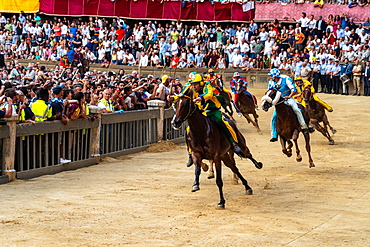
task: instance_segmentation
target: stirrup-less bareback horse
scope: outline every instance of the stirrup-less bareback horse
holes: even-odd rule
[[[281,144],[283,153],[290,157],[292,156],[292,150],[293,144],[291,139],[293,139],[296,149],[297,158],[296,156],[297,163],[302,161],[302,157],[299,149],[297,140],[301,131],[301,127],[296,116],[296,115],[290,106],[284,103],[285,99],[281,96],[281,92],[280,92],[273,88],[266,92],[266,93],[262,98],[262,109],[267,112],[270,107],[275,106],[277,114],[277,121],[276,125],[278,134],[280,137]],[[309,160],[309,166],[310,168],[315,166],[311,157],[310,138],[308,130],[306,133],[303,133],[305,138],[306,150],[308,154]],[[299,106],[307,126],[309,122],[309,117],[305,109],[301,104]],[[288,143],[288,147],[286,147],[286,143]]]
[[[314,125],[315,129],[319,131],[322,135],[328,139],[330,145],[334,145],[334,141],[332,137],[328,131],[327,127],[329,127],[333,134],[337,132],[329,123],[327,115],[326,115],[324,107],[313,99],[313,94],[311,90],[311,86],[307,86],[309,87],[305,87],[303,92],[304,98],[305,103],[306,101],[306,107],[308,114],[310,118],[310,122]],[[324,126],[323,126],[319,123],[323,122]]]
[[[175,104],[176,113],[172,121],[172,125],[176,130],[181,126],[183,122],[187,120],[190,127],[190,130],[188,134],[188,142],[193,153],[192,158],[195,165],[195,178],[193,188],[195,187],[199,189],[199,179],[201,171],[201,163],[203,159],[211,160],[214,162],[216,170],[216,183],[219,189],[220,201],[217,207],[219,209],[225,209],[225,200],[223,194],[223,185],[221,169],[221,161],[237,175],[245,187],[246,194],[252,194],[253,192],[247,181],[240,173],[236,165],[234,158],[234,153],[231,148],[231,144],[213,121],[204,116],[192,100],[192,90],[188,90],[184,95],[177,98]],[[238,142],[243,154],[243,157],[251,160],[258,169],[262,168],[262,163],[255,160],[246,145],[246,141],[242,135],[237,129],[235,124],[231,121],[229,122],[237,134]]]
[[[237,92],[239,95],[237,103],[237,106],[240,111],[247,120],[248,123],[252,123],[253,126],[256,127],[258,133],[262,135],[262,132],[259,127],[258,122],[258,117],[259,117],[256,111],[256,108],[253,97],[255,97],[249,93],[249,95],[246,94],[244,90],[245,90],[240,79],[236,84],[236,88]],[[250,115],[251,113],[255,119],[253,121]]]

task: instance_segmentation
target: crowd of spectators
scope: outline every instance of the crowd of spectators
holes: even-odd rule
[[[94,70],[86,73],[81,78],[77,68],[71,69],[63,69],[59,66],[49,70],[37,63],[31,62],[25,67],[16,60],[9,63],[11,70],[8,74],[13,74],[16,76],[14,80],[6,80],[2,84],[0,91],[0,103],[1,113],[0,118],[18,115],[20,123],[34,123],[50,120],[60,120],[67,125],[71,119],[86,118],[94,120],[95,118],[89,114],[89,106],[96,106],[103,109],[103,113],[109,113],[114,112],[123,113],[124,111],[145,109],[149,100],[155,99],[166,101],[168,95],[180,93],[182,88],[179,78],[171,78],[165,75],[160,78],[154,78],[151,74],[144,78],[134,71],[128,74],[122,69],[117,73],[112,71],[104,72]],[[4,70],[0,75],[4,78],[6,78],[8,71]]]
[[[146,102],[151,99],[160,99],[165,100],[168,93],[181,91],[181,84],[178,79],[165,77],[156,79],[151,76],[143,78],[134,71],[126,75],[122,69],[118,73],[93,71],[82,73],[79,66],[86,62],[99,64],[108,68],[111,64],[120,65],[189,68],[209,68],[224,69],[229,68],[245,70],[267,70],[273,68],[290,71],[292,76],[301,76],[305,79],[312,80],[317,90],[320,81],[322,92],[349,94],[344,83],[340,86],[344,74],[353,81],[356,88],[356,95],[360,94],[359,88],[364,80],[365,95],[370,96],[369,62],[370,56],[369,40],[370,36],[370,21],[368,17],[363,23],[354,23],[352,19],[344,14],[340,16],[329,15],[326,20],[302,13],[302,17],[293,24],[284,25],[275,20],[269,23],[256,24],[253,20],[247,23],[235,24],[204,23],[188,24],[178,22],[155,23],[151,21],[135,23],[132,27],[119,17],[111,19],[97,17],[84,21],[61,18],[54,20],[42,19],[38,14],[28,15],[21,13],[8,18],[0,15],[0,49],[6,60],[11,60],[1,69],[1,85],[0,95],[8,95],[2,101],[13,100],[14,108],[23,121],[35,121],[31,110],[24,112],[29,102],[35,102],[42,97],[37,94],[43,93],[45,103],[64,105],[58,111],[51,109],[52,113],[37,120],[56,119],[68,122],[78,110],[78,117],[87,117],[84,104],[101,105],[105,112],[130,110],[146,108]],[[37,60],[58,61],[59,65],[49,71],[43,66],[39,66]],[[33,60],[28,64],[20,64],[17,59]],[[53,91],[57,86],[63,94],[56,99],[58,93]],[[8,102],[2,102],[6,112]],[[345,67],[351,63],[355,65],[350,68]]]

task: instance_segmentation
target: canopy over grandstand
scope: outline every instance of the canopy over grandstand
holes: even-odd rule
[[[145,0],[132,1],[120,0],[40,0],[40,12],[51,15],[63,15],[80,16],[84,15],[91,16],[117,16],[135,19],[158,19],[177,20],[218,21],[248,21],[254,18],[254,2],[249,2],[242,5],[237,3],[222,4],[218,2],[213,3],[210,1],[198,2],[167,1],[160,3],[159,1]]]
[[[40,5],[39,1],[31,0],[0,0],[0,12],[3,13],[18,13],[22,11],[26,12],[27,13],[31,13],[38,12],[39,10]]]

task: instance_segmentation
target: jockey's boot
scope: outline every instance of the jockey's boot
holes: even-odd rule
[[[242,152],[241,148],[239,147],[238,143],[234,142],[236,143],[232,143],[232,149],[236,154],[237,152],[237,154]]]
[[[270,142],[274,142],[279,141],[277,140],[279,139],[274,137],[270,139]]]
[[[187,162],[186,166],[189,167],[193,165],[192,154],[188,154],[189,158],[188,163]]]
[[[303,128],[302,131],[303,134],[308,134],[309,133],[309,129],[307,128]]]

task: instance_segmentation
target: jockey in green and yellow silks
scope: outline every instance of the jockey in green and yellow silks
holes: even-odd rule
[[[208,117],[217,124],[232,145],[232,148],[235,153],[240,153],[241,150],[237,143],[238,142],[236,133],[229,123],[223,116],[220,110],[221,105],[221,101],[223,101],[223,97],[214,93],[212,86],[209,82],[204,82],[202,76],[197,73],[191,81],[193,93],[193,100],[197,106],[202,112],[202,114]]]

